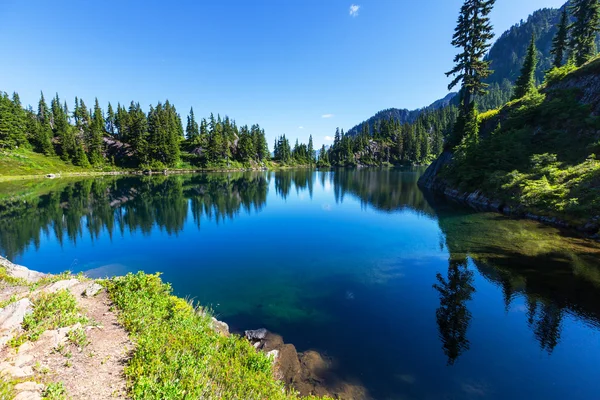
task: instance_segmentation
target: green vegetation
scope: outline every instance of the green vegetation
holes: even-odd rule
[[[75,298],[66,288],[53,293],[42,292],[33,302],[33,312],[25,316],[22,326],[25,333],[11,340],[11,345],[18,346],[27,340],[36,341],[44,331],[54,329],[71,326],[77,323],[88,323],[88,319],[81,314]]]
[[[64,384],[65,383],[59,382],[54,382],[48,384],[43,394],[43,399],[56,400],[67,400],[68,398]]]
[[[146,114],[138,103],[132,102],[128,108],[118,104],[115,111],[109,102],[106,115],[96,98],[93,109],[89,109],[82,99],[76,98],[74,109],[71,113],[66,103],[61,100],[57,94],[48,105],[42,92],[36,113],[31,107],[24,109],[17,94],[0,93],[0,177],[47,174],[99,172],[127,168],[161,171],[165,169],[234,169],[261,168],[270,166],[270,155],[264,132],[259,125],[238,127],[233,119],[213,115],[198,122],[191,108],[184,133],[181,118],[176,109],[168,100],[151,107]],[[286,164],[314,164],[314,151],[311,140],[308,145],[297,143],[291,158],[277,160]]]
[[[521,76],[517,79],[514,90],[513,99],[519,99],[536,91],[535,72],[538,62],[537,49],[535,43],[535,37],[532,36],[526,57],[521,70]]]
[[[57,156],[48,156],[25,149],[21,149],[15,150],[5,150],[0,152],[0,181],[9,176],[31,176],[45,174],[80,173],[90,172],[90,171],[63,161]]]
[[[591,115],[589,105],[579,103],[579,91],[575,89],[553,89],[553,85],[567,79],[575,79],[583,74],[597,71],[600,66],[600,57],[579,69],[567,65],[550,72],[548,79],[552,84],[506,105],[502,109],[485,114],[485,119],[480,118],[481,124],[492,128],[483,132],[478,143],[468,143],[464,141],[456,149],[454,162],[441,174],[451,185],[466,191],[481,190],[488,195],[511,204],[520,204],[541,215],[558,215],[566,219],[582,220],[600,214],[600,139],[596,133],[600,128],[600,118]]]
[[[14,391],[14,383],[12,379],[8,379],[4,376],[0,376],[0,399],[13,399],[15,394]]]
[[[594,57],[597,51],[596,40],[597,33],[600,29],[600,3],[596,0],[572,0],[570,7],[570,11],[575,20],[569,28],[571,36],[570,48],[572,53],[571,55],[577,66],[581,66]]]
[[[218,398],[229,399],[296,399],[296,394],[284,392],[283,384],[273,378],[271,360],[267,355],[256,351],[249,342],[235,335],[223,336],[213,330],[211,316],[206,312],[171,294],[171,287],[161,281],[158,275],[148,275],[141,272],[105,281],[108,292],[120,312],[119,320],[137,342],[137,348],[125,371],[131,383],[130,392],[134,399]]]

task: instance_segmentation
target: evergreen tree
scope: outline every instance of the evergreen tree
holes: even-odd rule
[[[52,130],[50,122],[49,110],[42,91],[38,106],[37,118],[36,124],[34,124],[35,131],[33,135],[34,137],[34,148],[39,152],[48,155],[55,155],[54,147],[52,143]]]
[[[560,22],[558,27],[558,31],[552,42],[551,54],[554,56],[553,67],[560,68],[563,64],[567,50],[568,42],[568,33],[569,35],[568,27],[568,11],[566,7],[565,7],[562,13]]]
[[[596,34],[599,30],[600,18],[600,2],[597,0],[572,0],[570,8],[571,10],[571,15],[575,18],[575,22],[570,26],[571,36],[571,41],[570,46],[572,50],[576,65],[580,66],[595,56],[597,51],[596,46]]]
[[[489,15],[496,0],[465,0],[460,12],[455,32],[453,36],[452,45],[462,50],[454,57],[455,67],[445,75],[455,77],[449,86],[450,90],[461,82],[461,108],[459,117],[449,144],[451,146],[457,145],[465,134],[464,129],[467,124],[476,123],[476,121],[469,121],[470,111],[476,95],[485,95],[488,84],[483,81],[493,73],[489,67],[491,61],[483,59],[490,46],[490,42],[494,35],[492,31]]]
[[[191,108],[189,114],[187,118],[186,134],[188,140],[195,140],[199,137],[200,133],[198,124],[195,119],[193,108]]]
[[[106,124],[97,97],[95,101],[94,109],[90,127],[88,150],[88,160],[93,165],[100,165],[104,162],[103,151],[103,139],[105,131],[104,131]]]
[[[535,77],[535,73],[538,61],[537,49],[535,43],[535,37],[532,36],[525,60],[521,70],[521,74],[516,83],[514,91],[513,99],[519,99],[536,90]]]
[[[466,111],[476,95],[482,95],[486,93],[487,84],[483,81],[490,76],[492,72],[489,68],[490,61],[483,59],[490,46],[490,42],[493,37],[492,26],[489,19],[489,15],[496,0],[465,0],[460,12],[452,42],[453,46],[462,50],[454,57],[455,67],[445,75],[455,77],[449,86],[450,90],[460,83],[462,84],[461,90],[464,110]]]
[[[110,102],[109,101],[108,105],[105,130],[109,135],[114,137],[115,136],[117,131],[116,120],[116,115]]]
[[[311,165],[314,163],[314,148],[312,136],[311,134],[309,137],[308,147],[307,152],[308,150],[308,160]]]
[[[55,97],[51,102],[52,115],[54,136],[57,137],[60,144],[60,155],[62,159],[67,161],[72,160],[75,154],[77,145],[75,135],[71,126],[69,123],[68,116],[61,104],[58,94]]]

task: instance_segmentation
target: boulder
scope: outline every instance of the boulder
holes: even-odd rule
[[[26,314],[30,313],[32,310],[32,304],[29,299],[25,298],[10,304],[0,310],[0,332],[6,331],[9,332],[13,330],[21,325]]]
[[[217,320],[215,317],[212,317],[212,327],[214,330],[222,335],[228,336],[229,334],[229,328],[228,324],[222,321]]]
[[[64,289],[68,289],[80,283],[79,280],[75,279],[71,279],[67,280],[63,280],[56,282],[52,284],[46,289],[44,289],[48,292],[52,293],[57,292]]]
[[[83,293],[84,298],[85,297],[92,297],[96,295],[101,291],[104,290],[102,286],[95,282],[93,282],[87,287]]]

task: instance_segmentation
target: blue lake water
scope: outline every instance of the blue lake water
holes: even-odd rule
[[[564,235],[557,230],[533,222],[514,220],[492,213],[477,213],[422,192],[415,184],[422,169],[361,169],[320,172],[305,170],[148,177],[105,177],[93,179],[0,184],[0,252],[15,262],[43,272],[82,271],[95,278],[138,271],[161,272],[177,295],[198,300],[237,331],[264,327],[281,335],[301,351],[313,349],[332,358],[336,376],[364,387],[373,399],[600,399],[597,365],[600,360],[600,244]]]

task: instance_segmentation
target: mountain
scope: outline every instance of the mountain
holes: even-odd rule
[[[497,108],[509,101],[512,95],[512,87],[519,75],[532,34],[535,34],[539,60],[536,75],[538,83],[542,83],[545,72],[550,69],[553,58],[550,51],[562,11],[569,3],[565,3],[560,9],[546,8],[536,11],[524,21],[522,20],[503,33],[492,46],[486,58],[491,62],[491,69],[495,71],[486,82],[490,85],[488,94],[477,99],[480,110],[484,111]],[[424,111],[434,110],[447,106],[457,94],[451,93],[443,99],[438,100],[427,107],[413,111],[392,108],[378,112],[372,117],[349,130],[348,134],[353,136],[360,132],[365,122],[369,124],[371,131],[377,121],[392,118],[399,120],[402,124],[415,122],[419,115]],[[600,33],[596,41],[600,48]]]
[[[392,108],[380,111],[369,119],[360,123],[347,131],[347,135],[351,136],[355,136],[362,131],[364,124],[368,124],[371,132],[373,131],[374,126],[384,120],[394,119],[400,122],[400,124],[410,123],[414,123],[423,112],[438,110],[451,104],[452,100],[456,98],[457,93],[452,92],[428,106],[420,109],[413,110]]]

